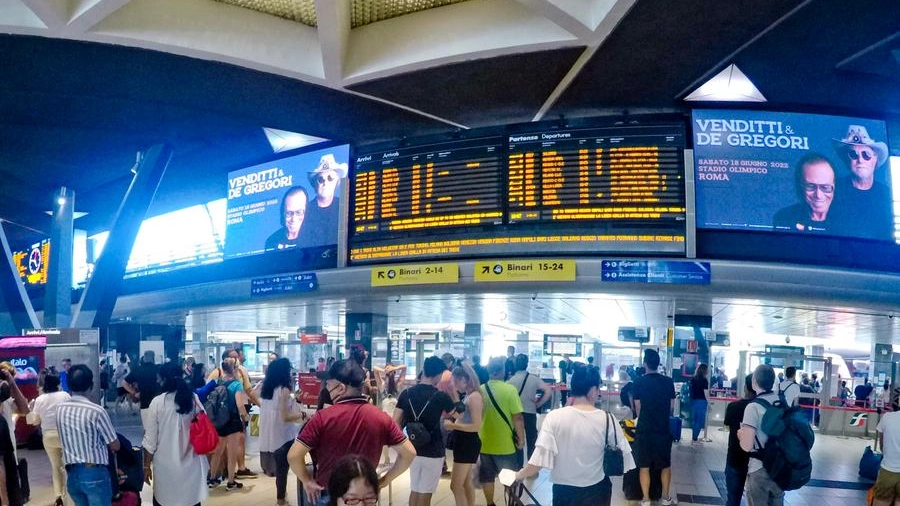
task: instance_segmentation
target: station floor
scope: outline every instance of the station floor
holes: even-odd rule
[[[802,489],[786,493],[785,504],[791,506],[831,506],[864,505],[866,492],[872,483],[858,477],[858,463],[865,447],[872,444],[872,439],[853,437],[826,436],[816,433],[817,439],[812,451],[814,465],[812,481]],[[684,429],[682,443],[673,445],[673,477],[674,489],[681,505],[724,505],[724,469],[727,439],[727,432],[720,428],[710,428],[709,438],[713,440],[700,447],[690,445],[690,430]],[[227,492],[220,486],[210,491],[209,499],[204,504],[220,506],[275,505],[274,479],[260,474],[259,478],[243,480],[245,486],[241,491]],[[32,494],[29,504],[43,506],[52,504],[54,500],[49,469],[49,462],[44,451],[19,449],[20,456],[28,459]],[[124,409],[120,415],[109,409],[111,418],[118,431],[139,445],[141,430],[139,416],[130,414]],[[390,491],[382,491],[380,505],[385,506],[405,506],[408,502],[408,472],[393,483]],[[545,471],[540,476],[526,484],[541,504],[547,506],[551,504],[552,486]],[[455,506],[447,476],[441,479],[439,486],[432,499],[432,506]],[[626,501],[622,492],[621,478],[613,478],[613,505],[630,505],[639,503]],[[253,441],[248,441],[248,467],[259,472],[258,458],[253,449]],[[296,506],[295,480],[289,478],[288,491],[289,504]],[[151,487],[145,486],[142,494],[143,504],[152,505]],[[501,494],[504,487],[497,485],[497,504],[505,504]],[[484,497],[479,489],[476,495],[476,505],[485,505]]]

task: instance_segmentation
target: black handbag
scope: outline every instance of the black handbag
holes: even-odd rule
[[[615,424],[613,424],[613,433],[616,443],[612,446],[609,445],[610,418],[612,418],[611,414],[606,413],[606,442],[603,461],[604,473],[607,476],[624,476],[624,458],[622,450],[618,446],[617,435],[615,431]]]

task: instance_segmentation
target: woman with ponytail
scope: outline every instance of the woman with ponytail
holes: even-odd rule
[[[160,367],[158,375],[161,393],[150,402],[143,441],[145,482],[149,483],[152,477],[154,506],[199,506],[208,496],[206,481],[209,466],[206,457],[198,455],[194,452],[189,440],[191,422],[195,415],[203,409],[196,396],[184,380],[182,369],[175,363],[167,363]]]

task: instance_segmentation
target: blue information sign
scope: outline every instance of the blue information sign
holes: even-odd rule
[[[300,274],[289,274],[259,278],[255,278],[251,280],[251,296],[261,296],[314,291],[318,289],[318,283],[316,273],[302,273]]]
[[[602,265],[602,280],[610,282],[650,283],[673,284],[709,284],[711,276],[709,262],[663,261],[629,260],[603,260]]]

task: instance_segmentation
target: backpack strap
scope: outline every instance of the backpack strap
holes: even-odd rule
[[[413,421],[418,422],[420,417],[424,412],[427,407],[433,399],[440,391],[440,389],[432,394],[428,400],[417,415],[412,403],[411,398],[407,399],[409,404],[414,418]]]

